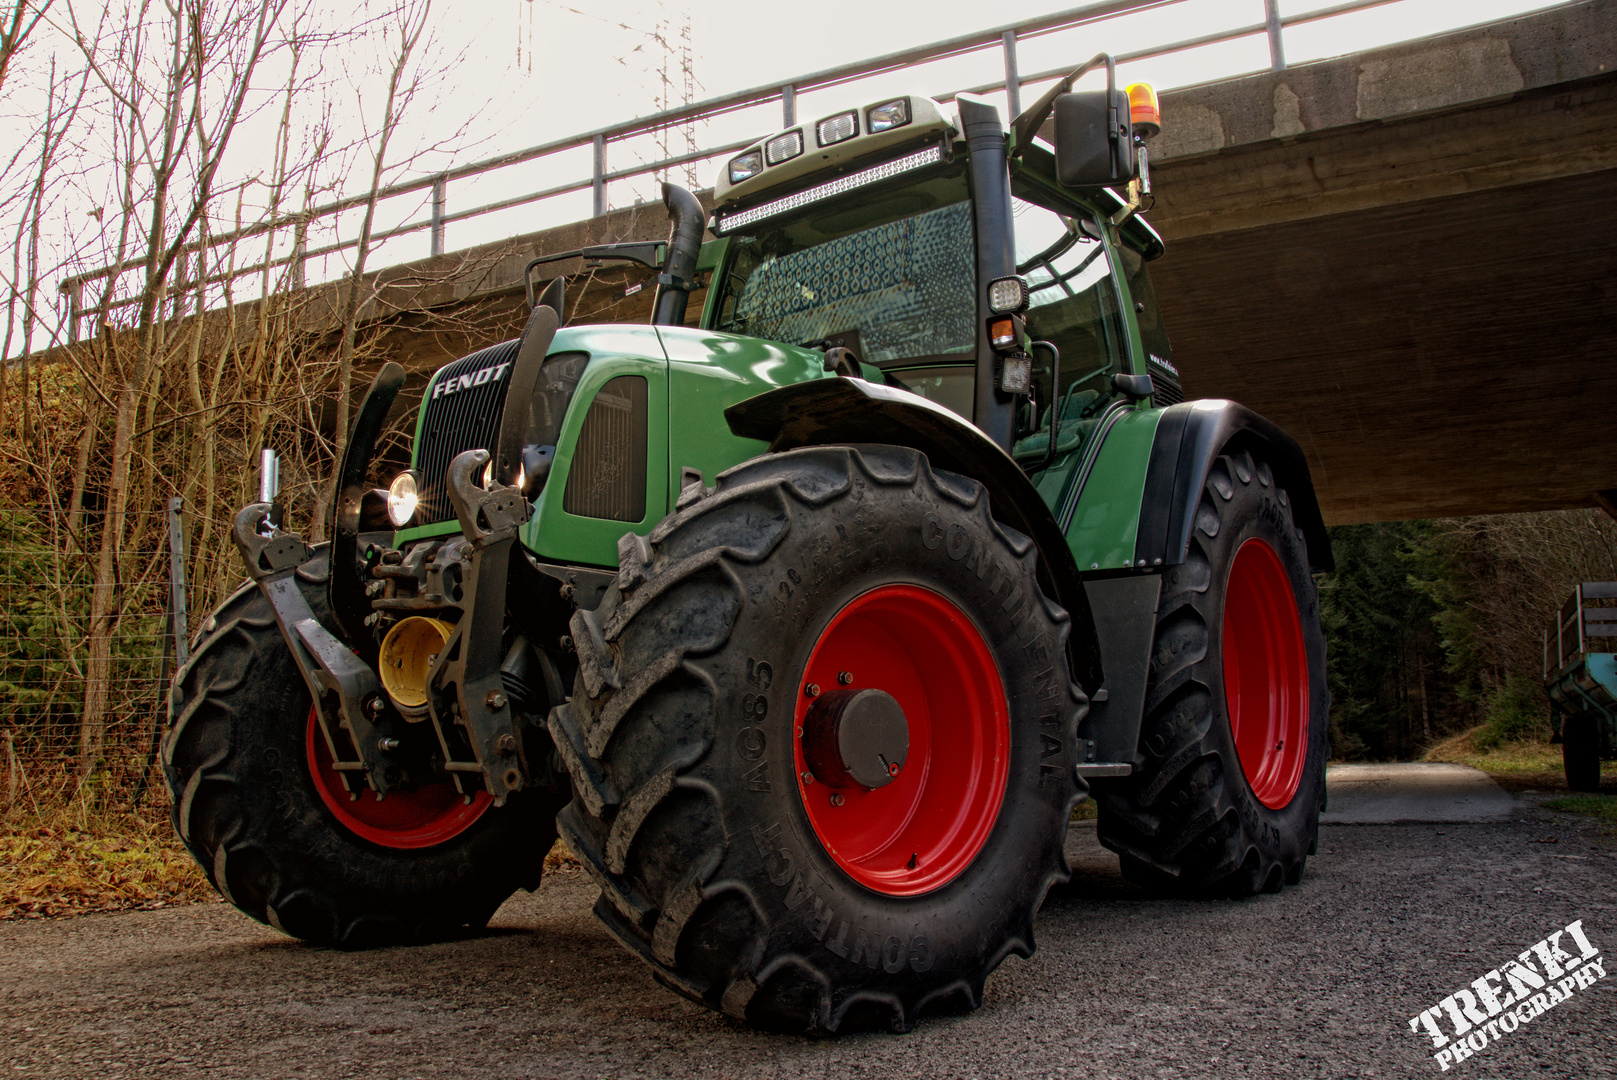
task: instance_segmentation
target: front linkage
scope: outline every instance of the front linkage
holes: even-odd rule
[[[372,521],[381,496],[363,490],[362,483],[388,410],[403,381],[403,370],[389,362],[378,375],[360,409],[343,462],[328,590],[333,615],[345,635],[332,634],[316,617],[293,578],[313,553],[299,536],[262,527],[274,508],[265,502],[247,505],[235,518],[234,537],[250,576],[268,601],[291,655],[311,694],[321,734],[350,799],[361,796],[360,775],[379,800],[401,787],[430,782],[446,771],[468,801],[485,790],[499,806],[540,773],[546,762],[529,761],[517,714],[505,685],[506,601],[517,534],[534,510],[519,485],[499,483],[488,470],[492,456],[482,448],[464,451],[453,460],[447,472],[447,491],[463,535],[401,552],[372,541],[360,550],[361,529]],[[441,647],[428,661],[424,700],[419,708],[391,699],[378,675],[380,626],[384,613],[440,612],[458,608],[459,614]],[[552,309],[541,304],[530,319],[512,373],[512,385],[532,384],[560,319]],[[511,415],[501,424],[498,476],[520,473],[526,417]],[[404,726],[429,718],[436,733],[436,753],[410,755]],[[414,595],[396,595],[406,582]],[[560,680],[548,672],[547,688]]]

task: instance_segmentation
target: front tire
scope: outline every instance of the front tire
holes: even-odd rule
[[[724,473],[713,490],[687,489],[676,512],[646,538],[624,537],[618,579],[598,608],[573,617],[581,674],[571,703],[551,711],[550,728],[574,781],[575,799],[558,817],[562,836],[603,890],[595,912],[612,934],[675,991],[762,1027],[822,1033],[877,1026],[906,1031],[928,1005],[977,1006],[987,976],[1007,954],[1033,953],[1032,919],[1048,888],[1069,876],[1062,848],[1068,817],[1081,792],[1072,774],[1073,733],[1087,702],[1067,673],[1067,616],[1037,589],[1032,542],[994,522],[980,484],[938,471],[912,449],[873,446],[804,449],[758,459]],[[885,727],[870,756],[892,779],[871,772],[857,785],[836,776],[817,737],[831,705],[903,712],[904,740]]]
[[[511,796],[504,807],[491,806],[486,794],[467,804],[447,782],[396,792],[378,803],[368,790],[349,801],[314,726],[310,696],[260,588],[248,584],[212,613],[190,662],[177,674],[171,691],[169,727],[161,748],[175,829],[220,894],[245,914],[303,940],[344,947],[412,943],[480,929],[517,887],[537,888],[544,858],[554,841],[555,797],[540,787]],[[330,555],[320,548],[293,576],[317,618],[329,623],[325,584]]]
[[[1325,793],[1329,706],[1324,640],[1306,544],[1292,517],[1291,501],[1266,462],[1244,451],[1221,456],[1209,475],[1199,506],[1187,559],[1165,571],[1134,774],[1093,785],[1099,809],[1098,839],[1119,855],[1124,873],[1141,884],[1168,890],[1211,891],[1242,896],[1298,883],[1317,844],[1318,820]]]

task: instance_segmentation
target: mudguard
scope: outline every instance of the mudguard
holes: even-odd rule
[[[1073,557],[1049,508],[1014,460],[982,432],[952,412],[913,393],[859,379],[837,377],[792,384],[737,403],[724,410],[726,419],[734,435],[769,442],[769,453],[816,445],[878,443],[906,446],[924,452],[934,466],[968,476],[982,483],[991,494],[995,517],[1031,538],[1037,546],[1039,585],[1072,616],[1069,646],[1073,674],[1090,693],[1104,682],[1100,646],[1090,605]]]
[[[1303,532],[1313,572],[1334,570],[1334,561],[1306,458],[1297,443],[1278,426],[1236,402],[1222,399],[1201,399],[1167,407],[1157,428],[1146,479],[1139,520],[1135,556],[1136,566],[1149,567],[1178,564],[1186,558],[1196,511],[1210,471],[1220,454],[1247,449],[1266,458],[1291,501],[1293,519]]]

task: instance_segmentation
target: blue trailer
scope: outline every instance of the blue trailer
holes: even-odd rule
[[[1543,670],[1546,690],[1551,703],[1552,741],[1561,742],[1567,786],[1576,791],[1598,791],[1600,784],[1600,760],[1617,757],[1617,582],[1587,582],[1579,585],[1561,608],[1554,624],[1544,632]]]

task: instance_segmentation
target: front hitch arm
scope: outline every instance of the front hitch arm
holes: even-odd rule
[[[508,700],[500,673],[511,552],[519,530],[532,514],[532,507],[518,487],[495,484],[485,491],[476,481],[491,458],[487,450],[475,449],[462,452],[451,462],[447,475],[448,493],[468,544],[463,548],[465,592],[463,610],[435,671],[435,684],[450,697],[476,756],[487,790],[499,804],[524,786],[515,713]],[[437,715],[437,698],[433,697],[434,720],[441,735],[455,718]]]
[[[314,700],[320,726],[335,768],[352,798],[360,794],[351,774],[363,772],[379,797],[389,791],[378,732],[369,711],[381,703],[377,673],[317,620],[293,577],[312,552],[298,535],[280,531],[269,537],[259,536],[258,527],[272,507],[267,503],[253,503],[243,508],[234,518],[233,535],[248,572],[269,602],[283,637]]]

